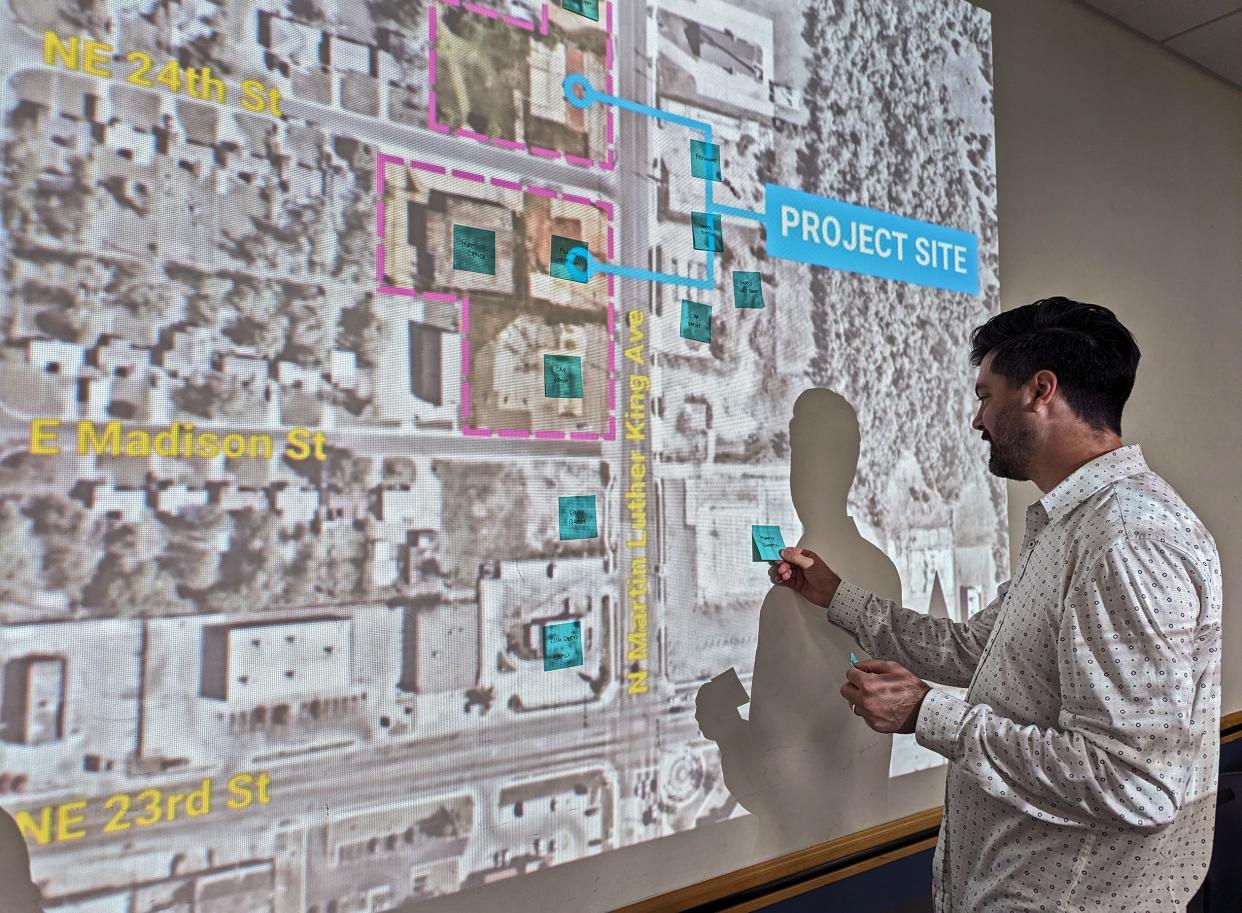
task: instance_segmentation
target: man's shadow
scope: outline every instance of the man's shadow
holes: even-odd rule
[[[857,830],[885,817],[892,736],[873,732],[840,695],[851,652],[861,650],[848,633],[827,621],[825,611],[804,601],[787,589],[773,588],[762,604],[748,721],[737,710],[746,697],[732,668],[699,688],[695,715],[705,736],[718,744],[726,788],[756,818],[758,850],[762,856],[780,855]],[[845,508],[858,463],[860,435],[856,413],[844,398],[829,389],[813,388],[798,396],[790,426],[792,500],[805,531],[798,544],[818,553],[843,579],[886,598],[900,600],[900,578],[887,554],[862,537]]]
[[[0,913],[42,913],[42,900],[39,888],[31,881],[29,856],[26,843],[16,821],[4,810],[0,808]]]

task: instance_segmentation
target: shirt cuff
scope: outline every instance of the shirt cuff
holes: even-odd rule
[[[960,735],[971,707],[969,703],[945,691],[934,688],[924,696],[916,724],[915,737],[918,744],[951,760],[958,760],[963,753],[960,747]]]
[[[842,580],[826,610],[827,619],[832,623],[847,630],[856,637],[864,616],[865,606],[871,595],[868,591]]]

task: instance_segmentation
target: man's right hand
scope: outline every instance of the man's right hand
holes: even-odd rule
[[[769,576],[773,585],[789,587],[810,602],[827,609],[842,579],[815,553],[801,547],[791,547],[780,550],[781,560],[770,567]]]

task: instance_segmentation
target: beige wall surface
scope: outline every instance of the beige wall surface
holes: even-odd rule
[[[1242,486],[1236,456],[1242,446],[1242,157],[1242,93],[1070,0],[988,0],[977,4],[992,12],[1002,305],[1006,310],[1058,293],[1110,307],[1135,335],[1143,354],[1134,391],[1123,416],[1123,442],[1140,444],[1151,468],[1166,478],[1211,531],[1218,545],[1224,579],[1222,713],[1242,710],[1242,519]],[[1008,484],[1012,543],[1022,541],[1026,507],[1041,495],[1032,482]]]
[[[1125,443],[1140,443],[1151,467],[1170,481],[1212,532],[1220,548],[1225,590],[1223,712],[1242,710],[1242,583],[1235,569],[1242,567],[1242,491],[1234,455],[1242,450],[1242,236],[1242,93],[1069,0],[987,0],[978,4],[993,14],[994,66],[1002,299],[1006,310],[1056,293],[1109,306],[1136,336],[1144,355],[1123,426]],[[720,875],[757,861],[752,819],[743,818],[428,903],[438,913],[470,913],[495,906],[522,911],[604,910]],[[1009,483],[1011,542],[1021,543],[1026,507],[1041,495],[1032,483]],[[919,777],[920,795],[889,795],[893,817],[942,802],[942,788]],[[962,370],[972,372],[963,346]]]

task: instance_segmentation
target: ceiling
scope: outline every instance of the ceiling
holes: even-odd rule
[[[1170,51],[1214,73],[1233,85],[1242,89],[1242,3],[1237,0],[1080,0],[1083,4],[1148,37]]]

